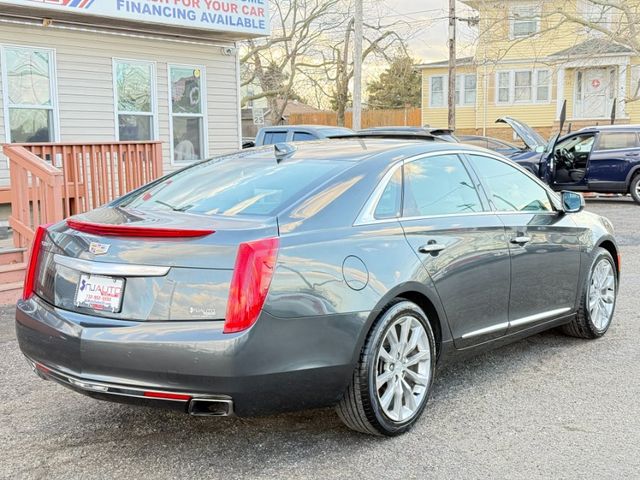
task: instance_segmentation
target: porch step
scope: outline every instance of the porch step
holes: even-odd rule
[[[23,282],[15,282],[11,283],[0,284],[0,305],[11,305],[15,304],[20,297],[22,292]]]
[[[9,284],[17,282],[23,282],[27,266],[26,263],[12,263],[5,265],[0,265],[0,285]]]
[[[25,253],[26,249],[18,248],[0,248],[0,265],[7,265],[17,263],[21,263],[25,261]]]

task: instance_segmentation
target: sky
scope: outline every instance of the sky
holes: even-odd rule
[[[447,47],[448,27],[448,0],[379,0],[381,10],[386,10],[390,13],[384,17],[390,21],[401,20],[406,22],[416,31],[413,37],[408,40],[408,45],[412,54],[418,60],[425,62],[444,60],[448,55]],[[469,45],[473,42],[473,33],[464,23],[458,22],[458,46],[461,55],[468,54]],[[457,16],[472,16],[471,11],[458,1],[457,6]]]

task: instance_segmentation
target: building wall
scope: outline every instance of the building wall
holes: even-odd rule
[[[219,46],[205,42],[179,42],[160,37],[154,38],[108,34],[104,32],[82,31],[0,23],[0,45],[11,45],[45,47],[55,50],[58,97],[60,142],[116,141],[116,131],[112,63],[114,58],[151,61],[155,62],[157,99],[157,115],[159,140],[163,141],[163,156],[165,173],[183,165],[171,166],[170,135],[168,64],[182,64],[202,66],[205,70],[209,155],[237,150],[240,135],[236,62],[236,57],[224,55]],[[0,186],[8,184],[7,159],[0,156]],[[5,122],[4,115],[0,113],[0,143],[6,140]],[[2,111],[2,87],[0,83],[0,112]]]

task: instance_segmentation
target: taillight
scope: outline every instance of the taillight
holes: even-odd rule
[[[238,251],[231,283],[223,333],[231,333],[245,330],[252,326],[257,319],[264,304],[272,278],[275,266],[279,244],[278,238],[269,238],[240,244]]]
[[[47,232],[47,229],[51,224],[38,226],[35,232],[32,245],[31,252],[26,272],[22,296],[23,300],[27,300],[33,295],[37,272],[38,259],[40,254],[43,239]]]

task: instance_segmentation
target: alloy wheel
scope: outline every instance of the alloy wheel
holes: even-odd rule
[[[613,267],[607,259],[602,258],[595,266],[592,272],[590,285],[589,288],[588,305],[591,320],[595,328],[601,331],[606,329],[611,319],[615,301],[616,289],[615,275]]]
[[[387,330],[379,348],[376,363],[376,370],[375,387],[379,403],[385,415],[390,419],[396,422],[403,422],[414,416],[419,410],[425,399],[432,373],[432,356],[429,339],[426,330],[419,320],[411,316],[403,316],[395,321]]]

